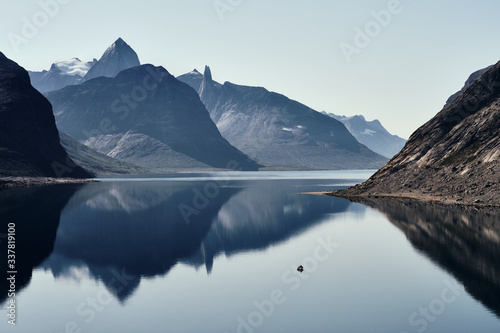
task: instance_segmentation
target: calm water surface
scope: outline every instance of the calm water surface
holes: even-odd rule
[[[17,326],[7,325],[8,285],[5,280],[0,283],[1,332],[245,332],[500,332],[500,214],[497,210],[455,208],[436,205],[386,200],[365,200],[362,204],[331,197],[303,193],[342,188],[362,181],[372,174],[366,171],[340,171],[336,172],[286,172],[187,174],[148,177],[106,178],[100,183],[11,190],[0,192],[0,217],[4,235],[7,223],[16,223],[16,284]],[[2,255],[2,275],[6,275],[6,261]],[[6,242],[3,236],[0,250],[6,253]],[[303,264],[303,273],[296,271]]]

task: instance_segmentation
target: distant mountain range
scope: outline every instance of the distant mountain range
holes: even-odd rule
[[[75,85],[83,82],[83,77],[91,66],[97,61],[93,62],[83,62],[76,58],[71,59],[71,60],[55,62],[48,71],[45,70],[40,72],[28,71],[31,80],[31,84],[39,91],[43,93],[50,91],[57,90],[69,85]]]
[[[95,58],[92,62],[84,62],[76,58],[54,62],[48,71],[45,70],[40,72],[32,71],[28,71],[33,86],[39,91],[43,93],[61,89],[69,85],[76,85],[84,82],[90,79],[102,76],[109,77],[113,77],[123,70],[141,65],[138,57],[134,50],[120,38],[119,38],[107,49],[98,62]]]
[[[74,163],[60,144],[59,136],[51,106],[45,97],[31,86],[28,74],[22,67],[7,58],[0,51],[0,176],[36,176],[85,178],[93,176]]]
[[[122,71],[114,78],[100,77],[75,86],[69,86],[63,89],[48,93],[47,97],[52,104],[59,129],[98,152],[147,168],[177,169],[196,168],[228,168],[228,165],[247,170],[255,170],[260,166],[230,144],[223,138],[210,118],[207,110],[194,90],[171,75],[162,67],[155,67],[151,65],[142,65]]]
[[[500,84],[500,62],[485,71],[479,78],[473,80],[480,72],[473,74],[460,94],[451,98],[451,103],[425,124],[412,134],[403,150],[366,182],[344,191],[338,191],[334,194],[353,198],[360,196],[384,196],[405,197],[437,201],[454,204],[500,205],[500,185],[498,181],[500,173]]]
[[[404,147],[406,140],[396,135],[393,135],[386,130],[382,125],[379,120],[367,121],[362,115],[358,115],[349,117],[336,115],[323,111],[322,113],[338,120],[342,122],[353,136],[361,143],[365,145],[370,149],[379,154],[388,158],[391,158],[399,152]]]
[[[357,169],[378,168],[386,162],[386,158],[375,153],[357,141],[349,132],[343,124],[285,96],[269,91],[264,88],[238,85],[226,82],[222,85],[212,79],[211,69],[207,65],[203,75],[195,70],[177,78],[188,84],[199,93],[201,99],[210,113],[210,116],[224,137],[233,145],[249,156],[266,165],[289,167],[305,169]]]
[[[45,94],[54,106],[54,111],[59,129],[69,135],[64,142],[71,155],[88,168],[97,160],[105,163],[90,169],[98,174],[146,169],[191,169],[224,168],[233,160],[241,168],[253,170],[262,166],[281,169],[363,169],[380,167],[404,145],[404,140],[388,133],[378,122],[368,122],[358,117],[348,118],[322,114],[285,96],[261,88],[236,85],[229,82],[220,84],[212,79],[210,67],[202,74],[196,70],[176,78],[192,87],[199,94],[192,94],[170,78],[161,83],[157,82],[158,77],[171,76],[166,70],[149,65],[141,66],[136,52],[119,37],[104,53],[98,61],[83,62],[76,58],[54,63],[49,71],[29,72],[33,85]],[[72,138],[96,152],[85,151],[74,142],[68,142]],[[102,154],[112,158],[104,162]],[[209,117],[203,115],[208,110]],[[144,78],[151,80],[145,83]]]

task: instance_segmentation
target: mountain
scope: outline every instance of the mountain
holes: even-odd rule
[[[71,85],[79,84],[83,82],[83,78],[91,67],[98,61],[95,59],[91,62],[84,62],[76,58],[72,59],[53,63],[49,71],[44,70],[40,72],[32,71],[28,71],[31,80],[31,84],[39,91],[43,93],[55,90],[61,89],[66,86]]]
[[[63,132],[59,132],[60,140],[61,144],[68,153],[72,160],[87,171],[96,175],[127,174],[149,174],[155,172],[151,170],[142,168],[130,163],[127,163],[98,152],[80,143]]]
[[[500,184],[498,180],[500,173],[500,138],[499,134],[500,120],[500,61],[487,71],[460,94],[452,103],[419,129],[411,136],[403,150],[392,159],[366,182],[344,191],[338,191],[331,194],[347,197],[368,196],[397,196],[451,203],[486,205],[500,205]]]
[[[92,176],[74,163],[61,145],[51,105],[36,89],[31,86],[28,73],[16,63],[8,59],[0,51],[0,176],[33,176],[87,178]]]
[[[77,140],[106,155],[150,168],[198,168],[203,167],[226,168],[230,165],[239,168],[256,170],[259,166],[225,140],[215,126],[199,97],[192,88],[176,79],[163,68],[150,65],[143,65],[122,71],[114,78],[99,77],[77,86],[69,86],[61,90],[48,93],[47,98],[51,101],[59,129]]]
[[[196,71],[180,76],[178,79],[190,85],[197,91],[222,135],[233,145],[259,162],[267,165],[305,169],[340,169],[353,168],[364,169],[380,167],[387,159],[373,152],[356,140],[348,131],[342,123],[288,98],[260,87],[253,87],[238,85],[226,82],[222,85],[212,80],[211,69],[207,66],[203,75]]]
[[[361,143],[363,144],[373,151],[388,158],[392,158],[396,154],[404,147],[406,140],[396,135],[390,134],[382,125],[379,120],[367,121],[362,115],[358,115],[350,117],[334,115],[323,111],[322,113],[338,120],[342,122],[353,136]]]
[[[177,79],[189,85],[198,92],[202,83],[203,79],[203,74],[202,74],[196,69],[194,69],[194,70],[190,72],[177,77]],[[214,83],[217,84],[219,83]]]
[[[447,107],[462,93],[474,82],[478,79],[488,70],[493,66],[488,66],[488,67],[478,70],[471,74],[465,83],[463,88],[459,91],[448,98],[444,107],[445,108]]]
[[[95,58],[92,62],[84,62],[77,58],[55,62],[51,67],[49,71],[44,70],[40,72],[33,71],[29,71],[32,84],[37,90],[43,93],[58,90],[70,85],[76,85],[82,83],[87,80],[102,76],[107,77],[114,77],[123,70],[134,67],[139,66],[140,62],[136,53],[123,39],[118,38],[104,53],[98,62]]]
[[[122,39],[118,38],[104,53],[97,63],[88,71],[84,78],[86,81],[101,76],[113,78],[120,72],[127,69],[141,65],[139,59],[135,51]]]

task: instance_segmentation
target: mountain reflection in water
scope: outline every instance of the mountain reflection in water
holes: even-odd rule
[[[387,216],[390,221],[404,233],[413,246],[440,267],[455,276],[464,286],[470,295],[482,303],[500,318],[500,267],[498,263],[500,259],[500,209],[494,208],[481,208],[452,206],[418,202],[378,198],[376,199],[360,199],[356,201],[376,209]]]
[[[218,188],[216,196],[204,202],[199,200],[196,212],[189,215],[188,223],[180,210],[181,204],[195,207],[193,200],[198,190],[203,193],[206,182],[178,183],[172,182],[108,182],[84,185],[71,199],[63,211],[52,255],[43,263],[43,268],[52,272],[56,276],[73,277],[75,271],[84,270],[93,278],[101,281],[111,293],[123,302],[138,288],[142,277],[164,276],[179,262],[196,267],[205,266],[208,274],[212,271],[214,258],[221,254],[228,256],[245,251],[261,250],[285,240],[322,221],[325,215],[347,211],[351,204],[342,199],[297,194],[293,188],[274,186],[272,181],[267,181],[264,186],[246,186],[242,184]]]

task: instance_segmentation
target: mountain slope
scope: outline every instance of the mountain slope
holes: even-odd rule
[[[97,63],[91,68],[83,79],[88,80],[101,76],[108,77],[115,77],[120,72],[126,69],[141,65],[139,59],[135,51],[122,39],[118,38],[104,53]]]
[[[340,122],[313,110],[306,106],[277,93],[270,92],[264,88],[236,85],[226,81],[222,86],[212,79],[210,68],[206,67],[203,76],[195,71],[179,77],[196,89],[200,78],[202,79],[198,90],[200,97],[221,133],[230,143],[251,157],[267,165],[307,169],[378,168],[385,162],[385,158],[371,151],[355,139]]]
[[[144,161],[141,166],[154,167],[147,163],[156,160],[155,168],[188,168],[208,166],[218,168],[226,168],[228,164],[237,165],[244,169],[255,169],[259,166],[230,144],[221,136],[196,92],[189,86],[177,80],[163,68],[150,65],[143,65],[123,71],[114,78],[99,77],[77,86],[71,86],[46,95],[53,105],[57,123],[60,129],[77,140],[91,145],[96,150],[121,159],[136,163]]]
[[[396,154],[404,147],[406,140],[396,135],[390,134],[382,125],[378,120],[368,121],[361,115],[352,116],[352,117],[339,116],[323,112],[321,112],[342,122],[353,136],[361,143],[367,146],[368,148],[377,153],[388,158],[392,158]]]
[[[451,203],[494,205],[500,205],[500,184],[498,180],[500,173],[500,138],[499,134],[500,120],[500,62],[491,68],[472,84],[446,108],[412,134],[403,150],[367,181],[348,190],[334,192],[335,195],[346,196],[400,196]]]
[[[0,51],[0,176],[35,176],[85,178],[92,176],[79,167],[75,165],[59,142],[59,137],[50,103],[35,89],[31,86],[28,73],[21,67],[14,62],[8,59]]]
[[[121,161],[100,153],[80,143],[63,132],[59,132],[60,140],[61,144],[68,153],[72,160],[87,171],[99,176],[101,175],[120,174],[144,174],[151,173],[151,170],[142,168],[132,164]]]

